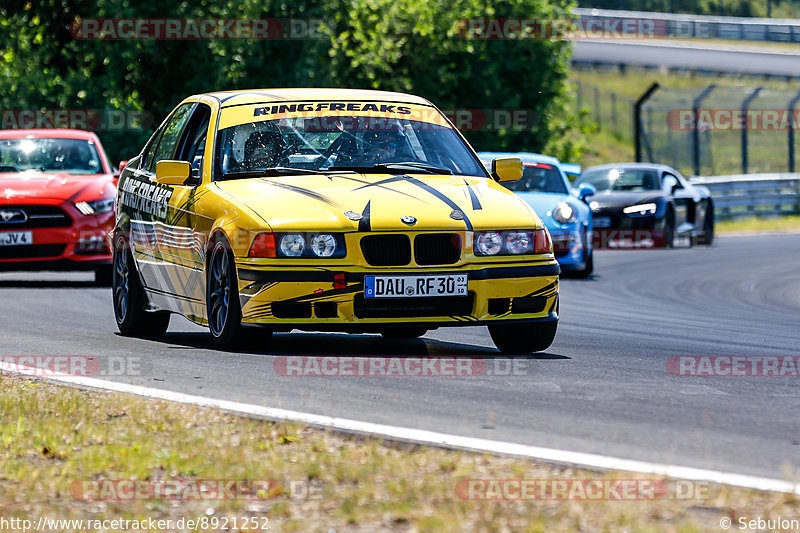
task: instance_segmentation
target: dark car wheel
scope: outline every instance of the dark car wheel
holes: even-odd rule
[[[670,208],[665,215],[663,234],[663,248],[674,248],[675,232],[675,217],[674,212]]]
[[[208,261],[207,288],[206,298],[209,327],[213,344],[220,348],[229,349],[240,347],[253,338],[242,326],[241,322],[242,318],[241,307],[239,299],[238,286],[234,257],[230,247],[224,237],[218,237],[212,241],[211,250]],[[271,331],[261,331],[259,338],[262,344],[267,344],[271,338]]]
[[[715,236],[715,221],[713,209],[713,205],[709,203],[706,213],[703,228],[703,234],[698,238],[697,243],[701,245],[710,246],[713,244]]]
[[[517,354],[543,351],[550,347],[556,335],[557,329],[557,321],[551,321],[531,324],[493,325],[488,326],[490,335],[495,345],[501,352],[509,354]]]
[[[387,328],[381,331],[381,335],[385,338],[390,339],[412,339],[420,337],[427,333],[429,329],[422,327],[405,326],[403,327],[397,327]]]
[[[112,288],[115,317],[118,328],[121,334],[127,336],[159,336],[164,334],[169,327],[170,313],[161,311],[157,312],[146,312],[145,307],[147,300],[131,253],[124,238],[120,236],[115,241],[113,256]]]

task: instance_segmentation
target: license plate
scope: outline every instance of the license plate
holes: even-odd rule
[[[596,228],[609,228],[611,225],[611,217],[593,217],[593,226]]]
[[[452,275],[388,276],[365,276],[365,297],[372,298],[426,297],[445,296],[468,296],[468,278],[466,274]]]
[[[33,232],[0,232],[0,246],[29,245],[33,244]]]

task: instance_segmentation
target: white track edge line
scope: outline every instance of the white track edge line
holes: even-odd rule
[[[179,403],[218,408],[226,411],[273,420],[297,421],[313,426],[328,428],[345,432],[382,436],[397,441],[478,452],[484,452],[530,458],[551,462],[605,470],[619,470],[696,481],[707,481],[744,488],[768,491],[800,494],[800,484],[782,480],[734,473],[619,458],[595,454],[547,448],[429,431],[354,420],[204,397],[166,390],[94,378],[75,376],[49,372],[44,375],[35,375],[35,371],[28,373],[17,366],[0,360],[0,369],[13,374],[124,393],[155,399],[160,399]]]

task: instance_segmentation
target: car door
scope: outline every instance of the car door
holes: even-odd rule
[[[191,172],[189,179],[182,185],[167,186],[173,191],[169,204],[167,218],[164,223],[166,231],[164,236],[170,236],[159,243],[163,259],[161,267],[164,276],[170,285],[171,308],[187,316],[205,316],[205,284],[204,269],[205,245],[209,229],[213,220],[198,213],[194,207],[199,199],[207,190],[202,187],[205,157],[212,112],[211,107],[205,103],[197,102],[178,142],[172,159],[190,162]]]
[[[178,106],[152,137],[144,151],[139,166],[132,177],[139,183],[131,190],[137,197],[138,208],[136,217],[131,219],[131,239],[136,263],[145,289],[152,302],[159,307],[176,311],[180,311],[174,303],[173,295],[178,292],[174,280],[169,274],[168,265],[172,262],[170,244],[176,237],[169,221],[172,217],[170,204],[176,188],[155,183],[157,161],[172,159],[178,147],[178,143],[196,106],[195,101]]]

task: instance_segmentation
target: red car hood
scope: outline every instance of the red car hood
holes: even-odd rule
[[[115,188],[112,175],[105,174],[77,175],[58,173],[32,172],[13,173],[0,173],[0,204],[18,203],[30,199],[44,199],[67,200],[74,202],[81,201],[91,201],[115,195]]]

